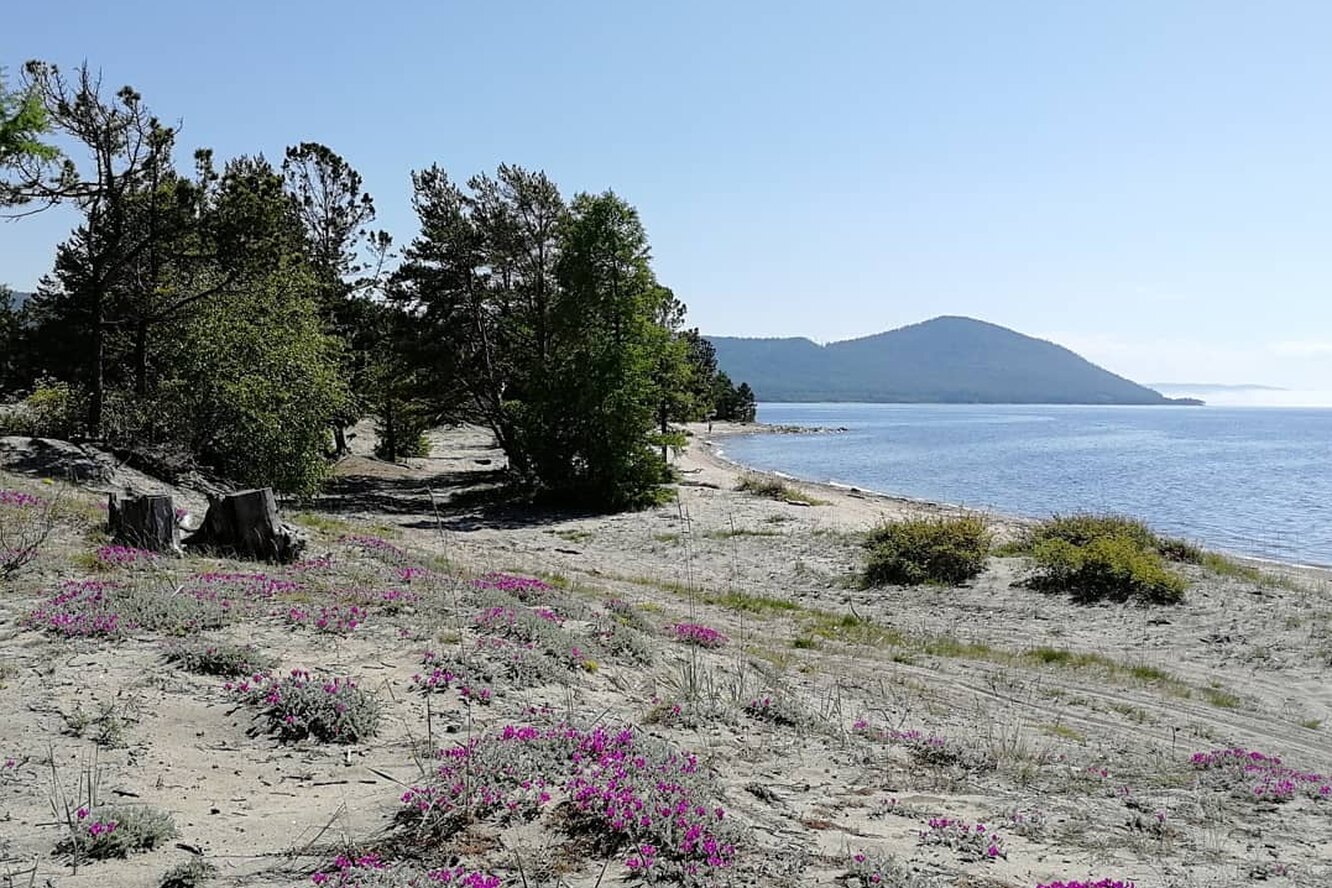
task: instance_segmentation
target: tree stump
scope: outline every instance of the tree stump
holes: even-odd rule
[[[275,497],[271,487],[239,492],[219,498],[210,498],[210,504],[200,528],[184,540],[185,545],[242,558],[282,563],[288,563],[297,559],[306,546],[306,540],[295,528],[279,521]]]
[[[153,494],[138,496],[123,496],[117,493],[110,493],[108,501],[108,523],[114,542],[119,544],[161,553],[179,553],[176,537],[176,521],[172,496]]]

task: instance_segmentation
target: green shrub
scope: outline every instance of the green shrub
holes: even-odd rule
[[[167,648],[166,659],[188,671],[204,675],[227,677],[239,677],[270,670],[276,665],[277,659],[261,651],[252,645],[194,639],[177,643]]]
[[[955,585],[975,577],[983,571],[990,551],[992,536],[984,520],[978,517],[916,519],[882,524],[871,531],[865,545],[869,552],[863,578],[866,585],[877,586],[890,584],[915,585],[928,582]]]
[[[1169,561],[1192,564],[1202,564],[1205,552],[1193,543],[1181,538],[1160,536],[1140,520],[1116,514],[1075,513],[1070,515],[1056,515],[1030,529],[1023,540],[1016,547],[1017,553],[1030,554],[1039,543],[1052,540],[1060,540],[1076,546],[1083,546],[1095,540],[1115,537],[1125,539],[1139,548],[1153,551]]]
[[[1196,565],[1203,564],[1208,555],[1203,549],[1188,540],[1172,537],[1158,537],[1156,545],[1157,551],[1165,558],[1171,561]]]
[[[158,888],[196,888],[217,876],[217,867],[211,863],[201,858],[194,858],[168,870],[164,875]]]
[[[1186,585],[1184,578],[1167,569],[1160,555],[1155,549],[1144,546],[1133,536],[1110,535],[1092,539],[1081,545],[1056,538],[1041,540],[1032,549],[1031,554],[1038,571],[1031,585],[1044,590],[1069,593],[1075,601],[1084,603],[1107,599],[1114,601],[1138,600],[1144,603],[1163,604],[1180,602]]]
[[[57,847],[58,853],[67,854],[78,860],[100,860],[112,858],[124,858],[133,853],[149,851],[161,846],[177,834],[171,814],[146,806],[85,806],[67,815],[67,834]]]
[[[38,382],[32,393],[18,403],[0,412],[0,434],[64,439],[76,436],[81,430],[86,404],[82,393],[65,382],[44,379]]]
[[[1042,542],[1058,540],[1077,546],[1083,546],[1095,540],[1113,537],[1125,538],[1140,548],[1156,548],[1159,540],[1146,524],[1130,517],[1111,514],[1100,515],[1088,513],[1077,513],[1070,515],[1056,515],[1032,528],[1027,534],[1026,547],[1030,551]]]

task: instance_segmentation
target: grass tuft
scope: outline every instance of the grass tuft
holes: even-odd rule
[[[740,477],[736,490],[794,505],[825,505],[826,501],[814,498],[777,477],[750,473]]]

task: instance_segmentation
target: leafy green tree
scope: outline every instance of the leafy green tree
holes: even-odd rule
[[[580,194],[571,203],[568,221],[563,225],[558,270],[560,294],[553,313],[555,364],[543,390],[526,409],[525,439],[544,485],[567,496],[619,508],[649,502],[669,475],[665,461],[651,448],[648,435],[665,396],[658,371],[660,355],[672,347],[673,332],[664,322],[672,315],[673,295],[659,284],[651,268],[647,236],[635,209],[612,192],[596,195]]]
[[[663,347],[656,350],[653,381],[657,394],[657,439],[663,463],[668,460],[668,448],[684,446],[685,440],[683,432],[671,430],[670,422],[688,422],[700,417],[702,410],[694,390],[694,376],[696,368],[691,358],[689,341],[682,326],[686,308],[669,289],[662,288],[656,323],[670,334]]]
[[[553,355],[552,313],[558,285],[554,270],[559,248],[558,231],[565,205],[553,183],[545,175],[502,165],[495,178],[475,176],[463,190],[436,166],[413,174],[414,204],[422,230],[405,250],[389,296],[416,320],[415,350],[426,370],[421,379],[435,394],[435,413],[480,419],[492,430],[517,475],[532,480],[530,450],[520,440],[517,409],[545,386]]]
[[[755,420],[757,407],[755,395],[752,389],[747,382],[742,382],[735,390],[734,404],[730,418],[737,422],[750,423]]]
[[[84,155],[82,166],[68,155],[58,159],[49,151],[21,150],[6,156],[0,186],[0,206],[21,207],[20,216],[60,204],[73,204],[85,218],[74,239],[73,252],[84,252],[77,287],[67,292],[87,330],[87,348],[82,350],[82,382],[89,392],[87,429],[92,436],[100,436],[106,395],[107,342],[117,321],[110,313],[116,292],[147,247],[130,220],[135,200],[168,165],[175,130],[164,126],[147,109],[138,93],[128,86],[117,91],[113,99],[102,96],[100,78],[84,64],[70,81],[53,65],[32,61],[25,66],[25,108],[40,107],[45,124],[80,147]]]
[[[716,414],[716,390],[718,367],[715,349],[710,341],[701,335],[697,327],[681,331],[678,335],[685,345],[686,358],[689,368],[689,396],[693,406],[689,420],[703,419]]]
[[[338,154],[320,143],[308,142],[287,148],[282,168],[288,192],[294,197],[308,240],[311,260],[319,280],[318,300],[327,331],[342,341],[342,372],[352,394],[346,402],[347,412],[334,419],[335,453],[346,454],[345,428],[359,419],[365,409],[371,386],[386,381],[380,366],[394,363],[393,356],[382,353],[391,343],[381,335],[381,325],[364,323],[373,309],[363,295],[377,284],[392,242],[386,232],[367,230],[376,215],[372,196],[362,190],[362,176]]]
[[[19,386],[21,341],[20,314],[15,302],[14,293],[6,286],[0,284],[0,396],[15,389]]]
[[[12,92],[6,89],[2,70],[0,73],[0,167],[21,161],[48,162],[53,161],[60,155],[56,148],[41,141],[41,137],[49,132],[50,125],[47,113],[35,91],[28,89]]]
[[[510,469],[520,480],[566,499],[613,506],[628,506],[648,500],[668,474],[665,460],[651,445],[668,443],[660,429],[687,408],[689,371],[684,340],[676,335],[684,308],[652,273],[646,234],[634,209],[613,194],[580,195],[568,206],[547,176],[503,165],[494,177],[476,176],[461,188],[436,166],[414,174],[414,203],[422,228],[407,248],[389,293],[411,321],[425,379],[442,394],[436,414],[475,418],[489,425],[508,458]]]
[[[173,425],[186,435],[191,452],[241,484],[268,485],[288,492],[309,493],[316,491],[327,474],[328,421],[340,410],[346,392],[338,373],[337,342],[325,334],[315,298],[317,283],[308,270],[295,265],[282,267],[223,298],[206,302],[181,329],[172,365],[177,373],[163,385],[162,409],[177,412]]]

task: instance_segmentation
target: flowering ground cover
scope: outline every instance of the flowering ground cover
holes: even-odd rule
[[[671,626],[671,633],[676,640],[684,643],[706,648],[719,648],[726,644],[728,639],[723,633],[711,627],[697,623],[681,622]]]
[[[728,885],[1062,888],[1186,888],[1239,881],[1294,888],[1331,883],[1332,852],[1323,847],[1331,766],[1317,689],[1332,677],[1321,647],[1332,634],[1317,594],[1211,586],[1193,574],[1190,596],[1162,622],[1131,607],[1089,609],[1027,591],[1001,559],[967,587],[874,591],[846,582],[860,543],[812,511],[733,493],[701,486],[688,511],[674,506],[606,521],[582,519],[588,537],[578,556],[551,548],[549,524],[459,530],[404,512],[364,533],[347,510],[314,535],[307,560],[279,567],[223,559],[159,557],[116,549],[85,522],[59,526],[58,541],[0,594],[0,882],[70,884],[250,884],[342,888]],[[50,819],[55,790],[93,779],[99,801]],[[135,812],[166,814],[177,837],[131,842]],[[44,489],[0,503],[13,514],[44,509]],[[1234,624],[1262,637],[1262,650],[1235,635]],[[778,538],[733,529],[781,527]]]
[[[571,803],[574,818],[594,828],[623,853],[624,867],[645,877],[672,871],[693,876],[730,867],[737,851],[738,832],[731,828],[695,756],[673,749],[629,727],[581,729],[567,724],[508,724],[493,734],[439,752],[440,763],[430,781],[403,792],[401,818],[416,835],[433,842],[448,837],[470,820],[499,816],[535,819],[557,802]]]

